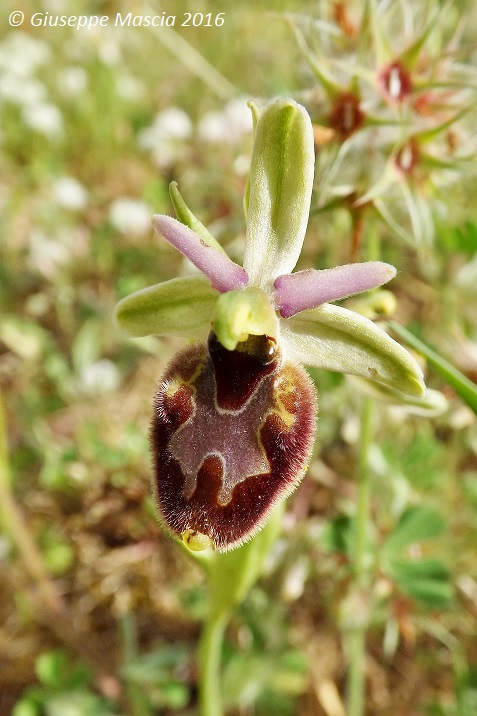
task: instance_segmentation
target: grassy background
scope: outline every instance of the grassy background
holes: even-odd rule
[[[0,714],[22,716],[69,714],[196,714],[195,648],[206,599],[203,575],[158,528],[149,491],[148,423],[155,384],[179,343],[170,339],[123,340],[110,318],[116,301],[130,292],[187,271],[180,257],[151,231],[146,217],[154,212],[172,213],[167,186],[175,178],[191,208],[238,260],[243,249],[242,197],[252,142],[250,132],[207,145],[199,134],[205,113],[221,110],[231,97],[266,99],[279,94],[302,98],[313,82],[286,22],[278,14],[284,11],[326,13],[329,5],[287,0],[271,3],[196,0],[149,6],[180,16],[185,12],[224,13],[223,27],[173,28],[186,43],[175,56],[161,40],[161,29],[110,27],[86,32],[66,28],[8,27],[10,10],[56,14],[151,14],[143,2],[3,2],[0,13],[0,388],[9,458],[1,464],[3,484],[10,483],[22,523],[11,523],[6,502],[0,537]],[[289,503],[285,529],[261,581],[238,611],[226,635],[224,693],[233,714],[340,716],[346,661],[341,638],[353,616],[369,619],[367,677],[369,714],[384,716],[425,713],[466,716],[477,712],[477,560],[477,438],[475,418],[431,371],[427,383],[447,392],[450,410],[438,419],[416,418],[382,405],[377,408],[372,462],[373,522],[369,552],[375,577],[371,604],[349,604],[349,544],[354,506],[360,395],[342,376],[313,371],[320,395],[319,437],[309,473]],[[451,210],[426,256],[384,234],[383,255],[401,271],[393,287],[399,302],[397,318],[409,324],[475,381],[477,322],[475,283],[461,275],[475,275],[477,244],[474,180],[465,180],[446,198]],[[313,217],[301,266],[338,264],[349,260],[352,226],[348,212],[340,210]],[[174,142],[170,162],[141,147],[141,137],[160,111],[175,106],[191,118],[191,136]],[[404,571],[386,569],[386,539],[413,514],[418,537],[403,550]],[[413,581],[410,561],[434,559],[435,571]],[[26,562],[18,547],[25,532],[38,550]],[[211,65],[199,76],[195,50]],[[78,182],[65,195],[65,177]]]

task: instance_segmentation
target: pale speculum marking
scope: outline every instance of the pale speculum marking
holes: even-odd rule
[[[244,406],[237,410],[220,410],[217,405],[215,380],[211,361],[206,359],[200,376],[195,376],[193,400],[194,408],[193,413],[171,438],[170,445],[171,452],[180,465],[185,478],[184,496],[188,501],[196,490],[198,472],[208,456],[217,456],[222,464],[221,488],[218,494],[218,504],[223,507],[229,503],[236,485],[256,475],[270,472],[270,465],[260,439],[260,429],[274,403],[273,399],[275,376],[272,374],[264,376]]]

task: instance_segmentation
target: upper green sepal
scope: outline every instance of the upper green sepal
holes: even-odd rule
[[[299,257],[307,227],[314,174],[314,140],[310,117],[303,107],[288,99],[279,99],[266,106],[260,114],[256,113],[255,138],[249,180],[247,208],[247,239],[244,258],[244,267],[252,284],[265,288],[278,276],[292,271]]]
[[[173,279],[138,291],[122,299],[115,307],[115,320],[120,329],[130,337],[141,337],[155,334],[203,339],[207,337],[215,310],[215,306],[219,292],[212,287],[206,277],[192,276]]]
[[[291,357],[305,364],[359,376],[376,381],[402,393],[414,396],[423,396],[426,390],[422,372],[418,364],[410,354],[372,321],[350,310],[329,304],[324,304],[318,308],[300,313],[282,324],[282,333],[286,339]]]

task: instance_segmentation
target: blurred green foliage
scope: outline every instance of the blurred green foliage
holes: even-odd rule
[[[53,623],[38,600],[39,590],[18,551],[18,535],[7,531],[5,516],[0,517],[0,712],[17,716],[197,714],[195,647],[206,601],[203,575],[157,526],[149,490],[148,423],[154,386],[179,343],[171,340],[122,340],[111,321],[115,301],[137,289],[190,271],[174,251],[154,236],[148,221],[153,212],[172,213],[167,186],[173,178],[199,218],[238,261],[244,244],[242,202],[252,141],[249,129],[234,125],[230,117],[242,117],[243,103],[225,112],[229,100],[256,98],[260,102],[282,93],[316,105],[316,82],[281,11],[323,24],[335,22],[337,3],[284,0],[268,3],[220,1],[226,20],[222,28],[173,28],[192,49],[177,57],[150,28],[114,28],[85,32],[66,28],[8,27],[8,13],[20,7],[25,13],[110,14],[129,11],[146,14],[145,3],[108,0],[56,3],[6,0],[0,10],[0,392],[6,416],[6,436],[14,496],[49,577],[71,617],[69,633]],[[375,579],[369,606],[369,714],[427,713],[441,716],[466,716],[476,711],[477,539],[477,433],[475,416],[431,366],[424,365],[429,385],[445,392],[451,404],[447,413],[429,420],[405,414],[401,408],[377,405],[371,456],[373,521],[366,553]],[[319,435],[308,475],[289,502],[284,531],[270,555],[261,580],[234,615],[224,650],[224,695],[231,713],[293,716],[330,712],[330,689],[340,697],[345,659],[336,633],[351,582],[350,551],[353,543],[361,395],[341,375],[313,372],[320,400]],[[476,179],[470,172],[441,197],[450,208],[465,206],[465,211],[436,215],[436,243],[422,250],[401,243],[384,226],[378,231],[383,259],[395,264],[400,272],[391,286],[399,302],[395,317],[475,383],[477,378],[477,244]],[[347,263],[353,254],[353,215],[348,209],[329,207],[312,218],[300,268]],[[223,94],[194,67],[194,49],[223,77]],[[179,0],[173,12],[218,12],[218,4],[205,0]],[[134,614],[133,649],[129,648],[121,623]],[[461,3],[471,19],[463,31],[473,41],[475,6]],[[96,669],[99,662],[107,672],[106,682]],[[359,246],[360,261],[368,258],[363,244]],[[350,2],[351,21],[360,9]]]

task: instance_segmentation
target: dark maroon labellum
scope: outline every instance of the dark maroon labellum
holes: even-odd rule
[[[150,437],[155,471],[154,490],[161,519],[170,531],[181,538],[193,549],[203,549],[210,545],[221,552],[239,546],[262,527],[274,505],[289,494],[300,482],[309,460],[316,426],[316,395],[314,385],[304,369],[290,362],[283,362],[276,342],[266,336],[251,336],[232,351],[225,349],[212,332],[207,345],[199,344],[180,351],[169,365],[156,393]]]

